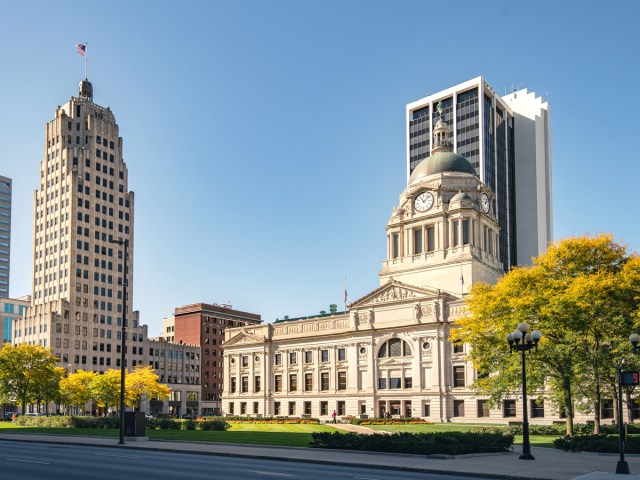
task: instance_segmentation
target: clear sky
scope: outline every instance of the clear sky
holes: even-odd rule
[[[350,302],[374,289],[386,250],[385,226],[405,184],[405,105],[412,101],[482,74],[501,95],[513,86],[531,89],[550,101],[553,163],[554,238],[609,231],[636,251],[640,250],[637,202],[640,156],[637,148],[639,111],[640,1],[525,2],[515,1],[181,1],[85,1],[8,1],[0,17],[0,174],[14,179],[10,295],[31,293],[33,195],[44,150],[45,123],[53,118],[56,107],[75,95],[85,67],[74,44],[88,41],[89,77],[94,86],[94,102],[112,108],[120,128],[130,187],[136,194],[135,229],[134,304],[151,335],[160,334],[161,320],[178,306],[195,302],[231,302],[235,308],[261,314],[265,320],[314,314],[334,303],[342,307],[345,274]]]

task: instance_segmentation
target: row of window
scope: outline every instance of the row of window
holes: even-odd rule
[[[304,401],[302,404],[302,411],[297,413],[297,406],[295,401],[289,401],[287,404],[287,409],[285,413],[282,408],[282,402],[276,401],[274,404],[274,416],[286,415],[293,416],[300,414],[305,415],[312,415],[312,401]],[[237,413],[240,415],[245,415],[250,413],[257,414],[259,413],[259,402],[253,402],[251,412],[248,411],[248,402],[239,402],[239,410]],[[325,416],[329,414],[329,401],[320,401],[318,403],[320,415]],[[336,401],[336,414],[339,416],[344,416],[346,409],[346,401]],[[229,413],[232,415],[236,414],[234,402],[230,402],[228,407]]]
[[[330,376],[329,372],[321,372],[318,386],[320,391],[328,391],[330,388]],[[338,371],[337,375],[336,390],[347,390],[347,371]],[[305,373],[304,378],[303,391],[309,392],[314,390],[314,373]],[[288,393],[297,392],[299,387],[297,374],[288,374]],[[278,393],[283,392],[283,375],[274,375],[274,392]],[[249,376],[240,376],[240,393],[249,393]],[[261,392],[261,377],[257,375],[253,377],[253,393]],[[230,377],[230,393],[237,393],[238,387],[237,377]]]

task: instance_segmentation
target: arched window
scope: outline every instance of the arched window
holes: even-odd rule
[[[396,338],[392,338],[383,344],[379,351],[378,358],[395,357],[403,357],[412,355],[411,350],[408,344],[403,340]]]

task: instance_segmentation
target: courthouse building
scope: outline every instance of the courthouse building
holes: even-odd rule
[[[386,228],[387,255],[380,273],[380,287],[352,303],[348,311],[232,329],[225,331],[223,413],[231,415],[283,416],[308,416],[328,419],[334,410],[341,416],[349,415],[422,417],[432,421],[483,419],[489,421],[516,415],[516,400],[508,400],[502,410],[489,410],[486,400],[478,399],[471,388],[476,372],[466,361],[465,346],[451,344],[448,340],[452,324],[463,312],[463,296],[474,282],[495,283],[503,273],[498,222],[496,217],[494,192],[479,179],[473,165],[463,157],[452,152],[447,122],[440,120],[435,127],[432,154],[415,167]]]

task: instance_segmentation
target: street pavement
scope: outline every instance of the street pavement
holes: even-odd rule
[[[351,466],[422,472],[454,474],[503,479],[594,480],[610,480],[617,479],[640,480],[640,455],[626,455],[632,475],[620,475],[614,474],[619,455],[608,454],[571,453],[549,448],[531,448],[536,460],[519,460],[520,449],[517,445],[512,452],[450,456],[430,456],[320,449],[196,442],[151,440],[147,441],[137,441],[126,439],[124,447],[117,445],[118,439],[99,437],[87,437],[17,433],[0,433],[0,439],[13,441],[38,442],[72,445],[87,445],[136,450],[137,449],[209,455],[216,455]],[[338,423],[337,428],[362,433],[375,433],[369,429]]]

